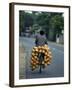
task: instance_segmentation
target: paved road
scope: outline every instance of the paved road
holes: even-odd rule
[[[48,42],[48,44],[52,52],[53,57],[52,60],[52,64],[48,66],[46,67],[48,68],[43,69],[41,74],[39,73],[39,69],[34,70],[36,71],[31,71],[30,64],[31,51],[34,46],[35,46],[34,41],[34,39],[30,38],[20,37],[20,41],[19,39],[21,45],[23,45],[21,46],[25,48],[26,56],[25,60],[24,58],[25,62],[25,67],[24,65],[25,69],[24,67],[25,70],[21,70],[21,71],[25,71],[25,73],[24,77],[19,78],[21,79],[25,78],[28,79],[32,78],[30,79],[35,78],[47,78],[50,77],[48,78],[53,77],[63,77],[64,75],[64,49],[62,45],[59,45],[54,43]],[[21,76],[23,76],[22,74]]]

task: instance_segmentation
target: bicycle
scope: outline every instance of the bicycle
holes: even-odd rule
[[[39,73],[42,73],[42,69],[44,65],[43,66],[42,62],[44,59],[44,53],[38,53],[39,63],[39,67],[40,65],[39,69]]]

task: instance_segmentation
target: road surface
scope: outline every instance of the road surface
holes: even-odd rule
[[[32,49],[35,45],[34,43],[34,39],[30,38],[22,37],[20,37],[19,42],[21,47],[25,49],[25,51],[23,55],[25,55],[25,58],[22,58],[22,61],[20,58],[20,62],[19,67],[22,67],[20,68],[19,68],[20,74],[19,72],[20,79],[24,79],[25,77],[25,79],[40,78],[46,78],[59,77],[63,77],[64,75],[64,50],[63,45],[55,44],[57,43],[48,42],[48,45],[52,52],[52,58],[53,56],[51,65],[47,66],[44,70],[43,68],[41,75],[39,72],[39,68],[38,67],[35,71],[31,71],[30,64],[31,53]]]

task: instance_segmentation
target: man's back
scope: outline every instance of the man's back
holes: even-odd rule
[[[42,46],[46,44],[44,43],[48,43],[47,42],[45,35],[41,35],[39,33],[36,37],[36,45],[38,46]]]

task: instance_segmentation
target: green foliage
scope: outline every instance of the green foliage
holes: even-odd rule
[[[24,21],[25,15],[24,17],[25,13],[25,12],[20,11],[19,14],[19,21],[20,33],[20,35],[22,31],[23,32],[24,25]]]
[[[48,28],[49,20],[49,13],[43,12],[41,14],[40,12],[37,18],[37,23],[41,26],[47,26]]]
[[[32,15],[33,14],[22,11],[20,11],[19,14],[19,20],[20,24],[19,22],[20,30],[20,32],[25,32],[26,27],[32,26],[33,24],[33,20]]]
[[[55,16],[51,18],[50,23],[50,27],[53,26],[51,27],[57,31],[55,32],[59,34],[60,32],[61,34],[61,32],[64,28],[64,17],[63,19],[62,15],[55,15]]]
[[[48,38],[49,32],[50,29],[51,31],[50,35],[53,36],[51,35],[55,36],[56,34],[60,34],[61,32],[64,28],[64,17],[61,15],[64,13],[57,13],[53,12],[55,13],[51,12],[44,12],[32,11],[31,13],[27,11],[20,11],[19,14],[19,18],[20,22],[19,20],[20,24],[19,22],[20,30],[20,32],[25,32],[26,27],[31,27],[31,33],[34,34],[39,30],[42,29],[44,30]]]

